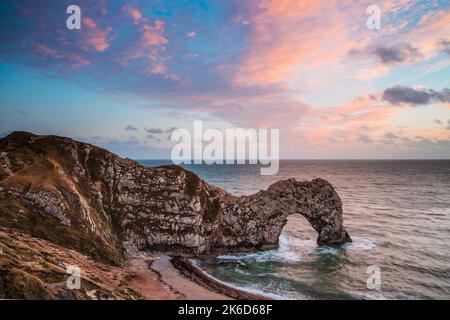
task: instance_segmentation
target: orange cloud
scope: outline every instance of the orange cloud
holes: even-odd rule
[[[138,41],[127,46],[127,49],[119,60],[122,65],[128,66],[130,60],[140,60],[148,62],[148,66],[140,72],[144,74],[163,75],[165,78],[176,79],[176,76],[170,73],[167,69],[166,62],[168,58],[163,56],[163,53],[165,49],[164,45],[168,43],[168,39],[164,36],[165,30],[165,23],[160,20],[156,20],[152,23],[147,19],[136,13],[134,13],[135,21],[137,25]],[[126,11],[133,14],[134,10],[130,7],[124,7]]]
[[[34,45],[33,46],[35,51],[42,55],[47,56],[53,58],[61,58],[62,56],[57,50],[50,48],[47,46],[43,44],[38,43]]]
[[[147,47],[150,46],[160,46],[165,44],[169,41],[163,35],[165,23],[159,20],[155,20],[154,25],[147,24],[149,23],[144,23],[142,26],[142,33],[144,41],[143,45]]]
[[[392,41],[398,41],[398,37],[402,35],[402,41],[418,47],[423,59],[428,59],[438,53],[436,44],[438,40],[449,38],[450,11],[431,11],[423,16],[419,24],[412,19],[388,19],[387,16],[396,16],[401,12],[412,9],[416,1],[397,1],[387,0],[378,2],[384,17],[381,30],[375,31],[368,30],[366,26],[366,8],[371,3],[364,1],[353,3],[320,0],[311,2],[292,0],[265,0],[252,8],[253,15],[251,19],[249,44],[243,61],[233,79],[234,83],[240,86],[269,85],[283,85],[287,87],[296,82],[306,83],[306,86],[315,86],[308,81],[321,76],[326,83],[330,79],[362,80],[367,81],[387,74],[395,66],[383,66],[371,56],[357,57],[349,56],[349,52],[380,44],[388,44]]]
[[[308,2],[291,0],[271,1],[267,0],[262,2],[258,7],[254,8],[255,13],[250,26],[252,33],[247,54],[234,80],[238,85],[248,85],[289,83],[296,74],[298,68],[312,69],[325,63],[330,65],[345,56],[355,43],[348,37],[352,30],[351,17],[340,14],[331,1],[320,1]]]
[[[121,9],[123,10],[126,12],[127,12],[134,22],[136,24],[140,21],[143,15],[142,14],[139,10],[131,6],[127,5],[126,5]]]
[[[432,12],[432,11],[422,16],[417,27],[408,34],[408,39],[416,45],[420,47],[422,53],[428,58],[429,58],[438,53],[438,42],[441,40],[450,40],[450,11],[444,11]]]
[[[68,65],[63,69],[67,70],[71,70],[85,66],[90,64],[90,61],[84,58],[80,55],[72,52],[59,51],[41,43],[36,43],[31,46],[31,49],[43,57],[52,61],[57,60],[61,60],[65,61]]]
[[[104,30],[100,28],[92,18],[88,17],[84,17],[82,20],[82,28],[87,30],[85,34],[84,33],[81,41],[79,42],[82,48],[87,51],[91,51],[93,49],[99,52],[102,52],[108,48],[109,44],[107,38],[112,29],[111,27]]]

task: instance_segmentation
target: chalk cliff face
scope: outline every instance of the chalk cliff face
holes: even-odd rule
[[[309,182],[290,179],[275,183],[266,190],[250,196],[237,197],[207,183],[191,172],[177,166],[167,166],[152,168],[144,167],[135,161],[121,158],[103,149],[66,138],[54,136],[39,136],[24,132],[16,132],[0,140],[0,226],[23,231],[29,234],[78,251],[100,261],[111,264],[119,264],[124,260],[126,251],[137,249],[153,249],[197,255],[270,248],[278,246],[278,238],[288,216],[295,213],[304,215],[317,232],[319,244],[337,244],[351,241],[344,228],[342,206],[339,196],[327,181],[319,179]]]

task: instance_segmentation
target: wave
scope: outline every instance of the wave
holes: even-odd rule
[[[365,251],[374,249],[376,246],[372,240],[365,238],[353,237],[353,242],[337,246],[318,246],[315,240],[307,239],[301,239],[293,236],[285,235],[281,235],[279,239],[279,248],[277,249],[265,251],[259,251],[251,253],[223,255],[219,256],[215,259],[222,260],[226,260],[231,261],[236,260],[241,261],[270,262],[277,262],[290,264],[294,264],[302,261],[304,256],[309,255],[323,255],[330,254],[334,255],[339,254],[340,250],[359,251]]]
[[[245,291],[268,297],[268,298],[276,300],[292,300],[300,298],[304,298],[302,296],[296,297],[296,298],[279,294],[265,290],[256,283],[243,285],[240,285],[231,281],[224,281],[206,270],[202,268],[202,264],[201,260],[197,259],[191,259],[192,263],[199,268],[203,273],[212,278],[216,281],[228,286],[232,287],[236,289]],[[241,270],[240,274],[249,274]],[[239,268],[235,268],[235,271],[239,270]],[[231,259],[230,256],[226,256]]]

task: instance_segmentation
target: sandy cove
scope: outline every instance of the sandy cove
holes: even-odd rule
[[[0,227],[0,296],[10,299],[40,300],[45,299],[62,299],[101,300],[105,299],[132,300],[138,299],[159,300],[223,300],[236,298],[251,299],[259,299],[263,298],[228,286],[208,276],[195,266],[191,264],[189,259],[178,257],[174,258],[162,253],[136,251],[121,265],[113,266],[96,261],[91,258],[76,251],[50,242],[13,229]],[[69,271],[69,267],[76,267],[79,271],[79,288],[69,288],[68,284],[73,276]]]
[[[208,275],[192,263],[189,258],[177,256],[173,257],[161,253],[139,252],[136,256],[129,260],[129,267],[132,272],[136,274],[135,279],[129,285],[140,292],[144,299],[152,300],[157,299],[198,300],[222,300],[239,299],[268,300],[269,298],[235,288],[224,283]]]

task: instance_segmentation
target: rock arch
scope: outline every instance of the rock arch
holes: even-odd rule
[[[231,197],[224,200],[225,204],[218,220],[218,226],[211,238],[211,249],[220,251],[262,248],[273,248],[278,246],[278,239],[289,215],[294,214],[302,214],[318,233],[317,241],[319,245],[325,244],[329,245],[345,243],[352,241],[343,224],[343,218],[342,203],[337,193],[329,182],[323,179],[315,179],[310,182],[288,179],[273,184],[265,191],[261,191],[251,196],[237,197]]]
[[[320,178],[309,182],[290,179],[277,182],[267,189],[248,196],[237,197],[200,179],[197,175],[178,166],[146,167],[131,159],[124,159],[103,149],[67,138],[54,136],[39,136],[24,132],[16,132],[0,140],[0,225],[25,230],[34,230],[37,221],[42,235],[56,243],[82,250],[101,259],[119,261],[123,255],[123,250],[148,249],[171,251],[196,255],[273,248],[278,245],[278,238],[289,215],[299,213],[306,217],[318,234],[317,243],[322,244],[340,244],[351,240],[344,227],[341,200],[331,184]],[[54,232],[55,228],[65,232]],[[16,218],[18,214],[22,220]]]
[[[166,251],[185,252],[196,255],[225,253],[277,248],[279,236],[290,214],[302,214],[318,233],[317,243],[331,245],[352,241],[344,227],[343,218],[342,203],[337,193],[329,182],[323,179],[317,179],[310,181],[298,181],[294,179],[283,180],[273,184],[267,189],[248,196],[234,196],[221,189],[207,183],[191,172],[177,166],[166,166],[157,168],[143,168],[144,172],[152,171],[153,180],[164,182],[159,184],[156,199],[152,199],[153,212],[143,213],[145,206],[139,206],[140,214],[139,222],[133,219],[122,224],[123,236],[140,247]],[[120,192],[129,209],[131,203],[141,203],[142,199],[148,198],[144,196],[139,199],[126,199],[127,192]],[[126,191],[130,193],[130,186],[128,182]],[[142,172],[137,175],[142,178]],[[140,186],[140,192],[144,191]],[[142,227],[137,229],[136,225]],[[170,181],[171,185],[166,185]]]

